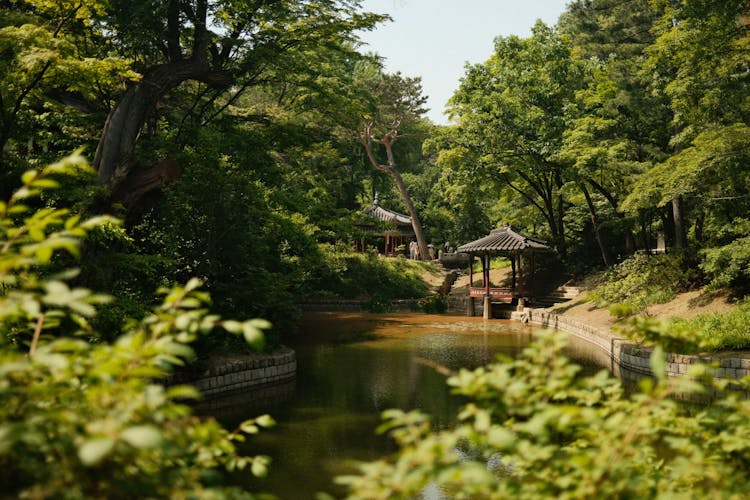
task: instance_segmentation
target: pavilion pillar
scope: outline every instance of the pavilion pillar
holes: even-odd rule
[[[483,283],[485,291],[483,305],[483,318],[487,320],[492,318],[491,310],[490,279],[490,259],[489,254],[483,254]]]
[[[469,258],[469,275],[470,279],[469,284],[469,294],[467,304],[467,316],[471,317],[475,316],[475,310],[474,299],[471,294],[471,289],[473,286],[473,271],[474,255],[470,253]]]
[[[519,275],[518,279],[519,283],[519,292],[522,296],[526,294],[525,281],[525,276],[523,262],[522,258],[522,254],[520,251],[518,257],[519,261],[518,266]]]
[[[490,263],[489,254],[483,254],[483,286],[485,290],[485,295],[489,297],[490,291]]]
[[[470,253],[469,270],[469,274],[470,280],[469,285],[470,289],[473,285],[473,269],[474,255]]]

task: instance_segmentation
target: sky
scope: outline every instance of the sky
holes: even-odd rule
[[[365,11],[388,14],[393,18],[392,22],[381,24],[375,31],[362,33],[361,38],[367,44],[363,50],[377,53],[385,58],[385,70],[390,73],[399,71],[405,76],[422,78],[424,94],[428,96],[429,118],[436,124],[448,124],[448,118],[443,113],[445,104],[459,86],[460,78],[465,74],[465,63],[475,64],[487,61],[493,50],[494,37],[514,35],[527,36],[538,18],[550,25],[554,25],[570,0],[364,0],[361,5]]]

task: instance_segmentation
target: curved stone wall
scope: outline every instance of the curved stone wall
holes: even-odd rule
[[[293,379],[296,375],[297,366],[295,352],[291,349],[283,347],[271,354],[262,356],[249,356],[245,358],[232,359],[210,367],[201,372],[187,371],[173,374],[165,380],[166,385],[190,384],[196,387],[204,396],[208,396],[235,391],[247,388],[279,383]]]
[[[608,353],[612,362],[611,366],[612,370],[616,375],[631,379],[633,375],[652,375],[650,364],[651,349],[635,345],[628,339],[616,336],[611,331],[590,326],[575,320],[537,309],[527,309],[528,322],[546,327],[560,329],[597,345]],[[667,365],[666,369],[668,376],[678,376],[686,374],[690,365],[700,363],[714,365],[711,369],[715,378],[736,379],[750,375],[750,359],[746,358],[725,356],[704,356],[667,353],[666,358]]]

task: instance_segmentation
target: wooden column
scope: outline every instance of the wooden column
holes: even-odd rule
[[[483,257],[483,286],[485,289],[485,295],[489,295],[490,291],[490,269],[489,254],[485,254]]]
[[[469,287],[471,288],[473,285],[473,269],[474,255],[470,253],[469,270],[469,274],[470,280]]]
[[[522,252],[518,252],[518,263],[519,279],[518,277],[519,285],[519,294],[517,310],[519,311],[523,311],[525,304],[525,291],[526,293],[524,282],[524,271],[522,259]]]
[[[485,291],[483,305],[483,319],[491,319],[491,306],[490,283],[490,258],[488,253],[483,256],[483,269],[484,283],[483,283]]]
[[[467,316],[473,317],[475,314],[474,299],[471,295],[471,289],[473,286],[473,271],[474,255],[469,253],[469,276],[470,280],[469,283],[469,294],[467,304]]]

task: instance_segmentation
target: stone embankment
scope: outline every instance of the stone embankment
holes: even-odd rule
[[[205,396],[212,396],[248,388],[280,383],[294,379],[297,365],[295,353],[292,349],[283,347],[268,355],[252,355],[212,360],[207,368],[199,371],[193,370],[182,371],[171,375],[166,380],[166,385],[189,384],[194,386]]]
[[[609,330],[593,327],[576,320],[542,310],[528,308],[521,314],[513,313],[511,318],[565,331],[594,344],[607,352],[612,362],[612,368],[616,375],[626,375],[631,374],[652,375],[650,364],[651,349],[633,344],[630,340],[618,336]],[[687,355],[666,353],[666,371],[668,376],[676,377],[686,374],[690,365],[702,363],[711,366],[714,378],[737,379],[750,375],[750,359],[728,356]]]

